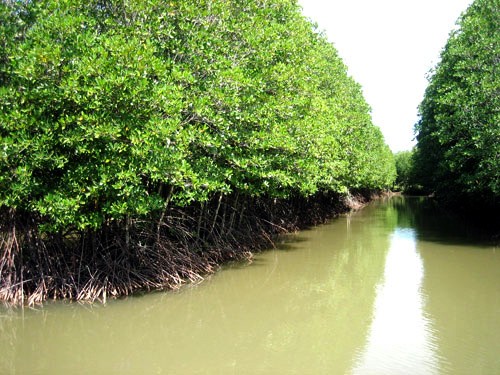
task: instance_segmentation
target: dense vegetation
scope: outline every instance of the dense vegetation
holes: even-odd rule
[[[496,0],[476,0],[459,20],[459,28],[452,32],[441,56],[441,60],[431,77],[424,99],[420,107],[421,120],[416,126],[417,138],[418,142],[414,159],[415,182],[421,184],[429,192],[434,192],[438,198],[449,203],[471,206],[481,202],[491,206],[499,206],[500,186],[500,77],[498,69],[500,61],[500,2]]]
[[[408,192],[411,188],[413,181],[413,151],[414,150],[410,151],[401,151],[394,154],[395,165],[396,169],[396,176],[395,183],[393,189],[397,191]]]
[[[204,271],[193,266],[201,256],[205,263],[220,242],[235,239],[230,246],[242,240],[236,233],[261,233],[263,220],[276,227],[275,216],[280,216],[280,226],[291,217],[282,212],[327,199],[330,203],[352,190],[381,189],[391,186],[395,175],[394,160],[378,128],[373,125],[359,85],[348,74],[334,47],[302,15],[295,0],[149,1],[78,0],[0,1],[0,203],[1,299],[40,301],[48,296],[82,298],[128,293],[137,288],[170,285]],[[179,274],[176,261],[192,267]]]

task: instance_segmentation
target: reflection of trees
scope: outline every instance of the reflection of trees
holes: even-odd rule
[[[422,206],[423,202],[423,198],[408,198],[400,196],[395,196],[387,201],[387,215],[392,218],[394,227],[409,228],[413,228],[415,225],[415,210],[417,210]]]
[[[487,218],[460,216],[440,208],[433,199],[422,197],[410,197],[396,196],[388,201],[388,212],[397,211],[390,216],[397,218],[397,226],[404,228],[415,228],[418,239],[424,241],[432,241],[436,242],[461,244],[465,243],[478,244],[479,242],[487,244],[499,229],[498,222],[494,222]]]

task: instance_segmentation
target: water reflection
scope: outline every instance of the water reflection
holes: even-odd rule
[[[478,215],[470,217],[455,214],[452,212],[442,209],[434,200],[423,197],[411,197],[395,196],[387,202],[387,213],[396,219],[398,227],[405,228],[411,228],[415,230],[417,238],[417,242],[424,241],[457,245],[470,245],[474,247],[480,246],[484,248],[490,248],[494,244],[492,240],[495,236],[500,239],[500,222],[497,217],[493,219],[487,215],[482,217]]]
[[[374,316],[366,346],[363,351],[358,357],[353,373],[358,374],[435,374],[439,373],[438,362],[436,355],[436,347],[431,324],[426,317],[423,309],[425,297],[422,293],[422,283],[424,272],[422,260],[416,249],[416,232],[412,229],[397,228],[391,236],[391,243],[386,262],[383,282],[378,288],[374,312]]]

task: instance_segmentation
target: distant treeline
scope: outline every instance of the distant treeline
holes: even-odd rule
[[[438,199],[446,203],[467,208],[490,206],[499,206],[500,202],[500,18],[500,0],[476,0],[460,18],[457,29],[451,32],[449,39],[441,54],[441,60],[431,75],[424,99],[420,106],[420,120],[415,127],[417,135],[417,145],[414,151],[396,155],[396,162],[401,173],[398,179],[409,190],[435,194]]]
[[[20,295],[32,293],[44,283],[47,290],[39,299],[58,294],[50,269],[60,267],[56,277],[79,280],[97,274],[88,263],[140,252],[154,252],[158,243],[181,233],[192,241],[204,237],[203,250],[215,241],[206,239],[218,231],[220,238],[243,223],[244,214],[252,213],[252,202],[293,201],[345,194],[352,190],[389,188],[395,177],[394,159],[378,128],[374,126],[360,87],[350,76],[332,44],[303,17],[295,0],[147,1],[77,0],[9,1],[0,1],[0,251],[5,260],[0,264],[2,290],[21,284]],[[30,275],[30,262],[47,270],[46,274]],[[61,295],[82,296],[78,286]],[[149,240],[133,235],[147,231]],[[107,283],[113,276],[106,272]]]

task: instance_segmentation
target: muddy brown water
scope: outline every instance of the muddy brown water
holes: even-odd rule
[[[434,211],[425,199],[395,197],[391,199],[374,202],[360,211],[334,219],[331,223],[283,237],[275,248],[257,255],[252,263],[228,266],[199,285],[190,285],[177,292],[158,292],[102,304],[50,303],[36,309],[9,309],[0,307],[0,374],[500,374],[500,249],[482,239],[470,226]]]

